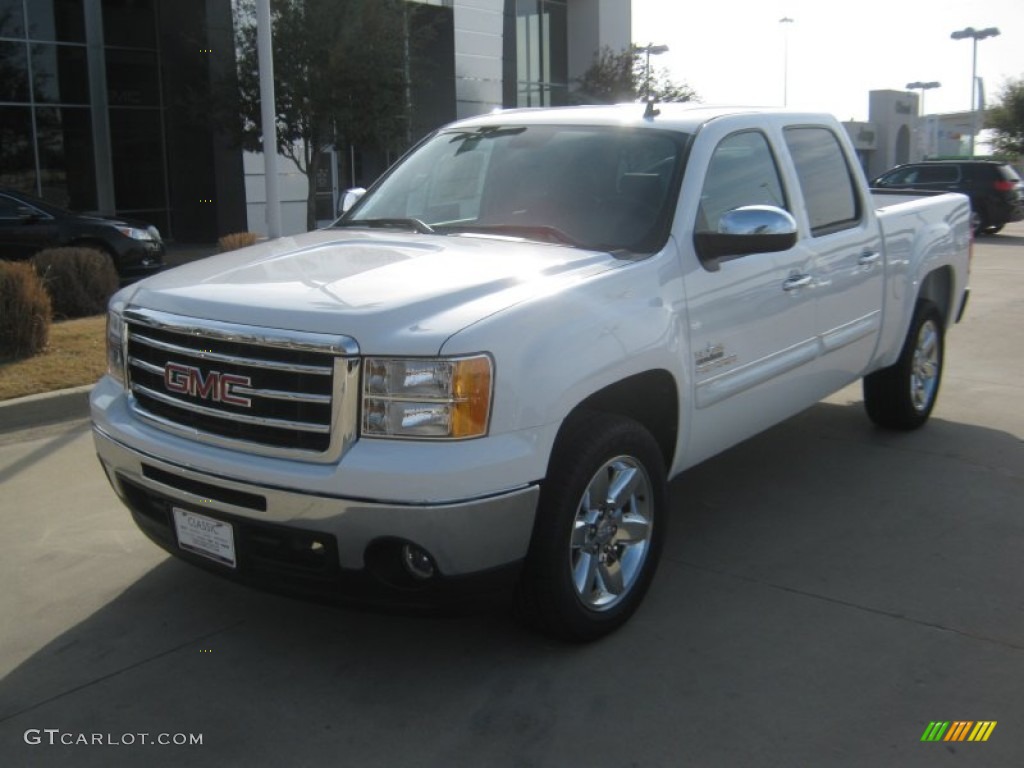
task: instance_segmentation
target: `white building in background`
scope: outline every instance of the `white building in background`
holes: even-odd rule
[[[415,135],[421,135],[448,121],[485,113],[505,107],[566,105],[572,84],[585,72],[602,46],[618,52],[631,46],[631,0],[407,0],[438,8],[438,40],[434,52],[452,82],[413,99],[421,122]],[[354,153],[341,151],[317,181],[318,216],[323,224],[329,222],[345,187],[369,184],[385,167],[380,161],[362,161]],[[282,233],[295,234],[306,230],[306,180],[290,160],[278,158],[282,207]],[[266,234],[265,182],[262,153],[246,153],[244,159],[248,225],[249,231]]]
[[[878,90],[869,92],[869,121],[843,123],[856,149],[860,161],[869,179],[875,178],[896,165],[930,159],[967,156],[969,152],[971,129],[971,112],[963,112],[946,114],[919,115],[919,95],[911,91]],[[976,144],[976,153],[981,156],[988,152],[980,136]],[[979,126],[985,122],[979,118]]]

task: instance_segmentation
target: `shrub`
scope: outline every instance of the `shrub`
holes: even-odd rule
[[[105,312],[109,298],[119,288],[120,280],[110,257],[105,253],[92,248],[78,247],[63,247],[42,250],[32,258],[32,262],[52,300],[54,315],[64,318],[75,318],[99,314]]]
[[[218,243],[220,252],[225,252],[253,245],[257,242],[259,236],[255,233],[247,232],[238,232],[225,235],[218,239]]]
[[[22,262],[12,262],[0,261],[0,357],[17,359],[34,355],[42,351],[48,342],[52,314],[51,301],[38,276],[30,264]]]

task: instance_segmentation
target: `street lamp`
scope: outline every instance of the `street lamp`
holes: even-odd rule
[[[941,87],[941,83],[933,81],[928,82],[916,81],[905,85],[908,90],[921,90],[920,94],[917,127],[915,131],[920,141],[922,132],[920,125],[922,119],[925,119],[925,110],[924,106],[925,98],[925,92],[928,90]],[[924,154],[926,159],[930,155],[933,148],[933,144],[938,143],[933,141],[933,135],[934,131],[930,128],[924,142],[925,146]],[[930,124],[934,126],[934,120]]]
[[[973,40],[971,90],[971,122],[970,145],[970,155],[973,159],[975,152],[975,139],[977,131],[977,112],[976,93],[977,45],[978,41],[990,37],[998,36],[1000,32],[998,28],[992,27],[976,31],[972,26],[967,28],[951,33],[951,40],[969,39]]]
[[[932,89],[941,87],[941,83],[933,81],[927,82],[915,81],[904,86],[909,90],[921,90],[919,110],[919,115],[925,115],[924,103],[925,91]]]
[[[659,55],[669,51],[668,45],[656,45],[649,43],[645,46],[634,46],[634,50],[638,52],[644,52],[646,55],[645,74],[644,97],[645,101],[650,101],[650,79],[651,75],[650,60],[651,55]]]
[[[788,26],[784,26],[784,33],[784,101],[783,106],[788,106]],[[779,20],[779,25],[789,25],[794,23],[794,19],[788,17],[784,17]]]

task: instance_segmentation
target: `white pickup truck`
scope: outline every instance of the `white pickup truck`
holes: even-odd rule
[[[564,639],[593,640],[623,624],[637,608],[655,572],[670,513],[667,483],[673,476],[863,377],[867,414],[881,426],[908,430],[924,424],[935,402],[943,365],[943,337],[965,307],[971,242],[969,200],[955,195],[872,195],[841,125],[829,116],[773,110],[627,105],[614,107],[505,111],[448,125],[420,143],[330,228],[194,262],[123,289],[110,302],[108,332],[109,370],[90,397],[96,448],[112,485],[146,535],[181,558],[252,584],[337,598],[431,605],[514,587],[514,605],[539,628]]]

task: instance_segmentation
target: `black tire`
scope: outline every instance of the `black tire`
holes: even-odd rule
[[[944,357],[944,324],[942,315],[934,303],[921,299],[917,304],[899,359],[891,366],[868,375],[863,380],[864,401],[867,412],[872,421],[885,428],[901,430],[913,430],[923,425],[929,417],[936,401],[941,381]]]
[[[530,548],[517,595],[517,611],[532,627],[559,639],[580,642],[596,640],[623,625],[640,605],[656,570],[665,533],[667,510],[667,483],[663,456],[651,433],[634,420],[611,414],[587,412],[571,416],[557,439],[547,478],[543,483]],[[616,486],[620,487],[613,504],[596,504],[595,493],[609,499]]]
[[[985,232],[985,220],[981,213],[972,209],[970,220],[970,225],[974,236],[977,237],[982,236]]]
[[[994,235],[1000,232],[1004,228],[1004,224],[1000,224],[998,225],[990,225],[985,228],[985,233],[989,235]]]

